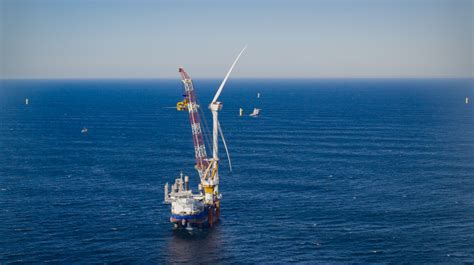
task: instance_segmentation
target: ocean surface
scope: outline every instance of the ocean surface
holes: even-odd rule
[[[221,152],[222,221],[214,230],[174,231],[169,221],[169,205],[163,204],[163,184],[172,181],[182,171],[191,177],[194,189],[198,181],[194,168],[194,152],[187,113],[171,109],[182,97],[182,84],[178,78],[162,80],[0,80],[0,263],[30,262],[75,263],[199,263],[204,264],[313,263],[474,263],[474,81],[469,79],[404,79],[278,80],[230,79],[221,96],[224,107],[220,114],[222,127],[231,154],[233,173],[229,172],[225,153]],[[207,106],[221,80],[195,80],[195,88],[209,126],[211,122]],[[248,114],[255,106],[263,110],[260,118],[238,117],[239,106]],[[88,134],[80,133],[83,127],[88,127]],[[465,104],[465,97],[470,97],[470,104]]]

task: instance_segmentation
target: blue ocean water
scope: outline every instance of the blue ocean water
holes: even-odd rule
[[[181,170],[191,176],[193,188],[197,185],[191,132],[186,113],[167,108],[181,99],[182,87],[177,78],[166,80],[4,80],[0,82],[0,262],[109,263],[289,263],[451,263],[474,262],[474,103],[473,80],[436,79],[376,80],[285,80],[231,79],[222,95],[221,124],[230,150],[234,171],[230,173],[222,152],[221,188],[223,195],[221,224],[209,231],[196,231],[191,234],[173,231],[169,221],[169,206],[162,203],[164,182],[172,182]],[[210,116],[206,107],[220,80],[195,80],[195,87],[210,126]],[[262,117],[238,117],[238,107],[243,107],[247,114],[255,107],[262,108]],[[472,99],[470,104],[463,103],[466,96]],[[86,134],[80,133],[83,126],[90,131]],[[29,97],[29,106],[23,103]]]

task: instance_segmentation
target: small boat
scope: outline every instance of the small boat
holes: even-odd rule
[[[27,97],[25,100],[25,105],[28,105],[29,103],[29,99]]]
[[[248,116],[254,117],[258,117],[260,113],[261,109],[255,108],[254,108],[253,112]]]
[[[241,107],[239,110],[239,116],[243,116],[243,110]]]
[[[88,130],[85,126],[81,131],[81,133],[83,133],[84,134],[88,132]]]

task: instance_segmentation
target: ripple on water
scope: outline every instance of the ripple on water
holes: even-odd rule
[[[434,81],[358,80],[346,81],[296,80],[265,81],[233,80],[221,98],[225,104],[220,117],[231,154],[234,172],[229,173],[226,158],[222,158],[221,187],[223,194],[221,223],[212,231],[174,232],[168,222],[169,208],[162,204],[163,184],[171,181],[181,170],[190,175],[193,188],[197,183],[193,165],[193,147],[186,113],[161,108],[174,105],[181,94],[179,82],[150,80],[120,81],[64,81],[4,81],[0,90],[0,217],[0,262],[107,263],[224,263],[461,263],[474,261],[474,224],[472,212],[474,125],[471,108],[457,102],[472,91],[469,83],[461,80],[439,81],[433,89]],[[214,80],[197,80],[196,87],[202,102],[212,97]],[[249,110],[256,106],[263,108],[262,116],[256,119],[237,116],[239,106]],[[90,130],[86,135],[79,133],[85,125]],[[257,91],[262,93],[262,99],[254,98]],[[28,95],[30,105],[21,104]]]

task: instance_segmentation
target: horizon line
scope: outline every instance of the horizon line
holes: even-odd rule
[[[371,77],[347,77],[342,76],[338,77],[233,77],[230,79],[237,79],[241,80],[248,79],[260,79],[258,80],[267,79],[275,79],[279,80],[286,79],[291,79],[295,80],[300,79],[326,80],[331,79],[340,79],[338,80],[347,79],[401,79],[399,80],[406,79],[474,79],[474,76],[393,76]],[[178,75],[177,77],[0,77],[0,80],[66,80],[168,80],[181,79]],[[198,80],[219,80],[223,77],[198,77],[191,79]]]

